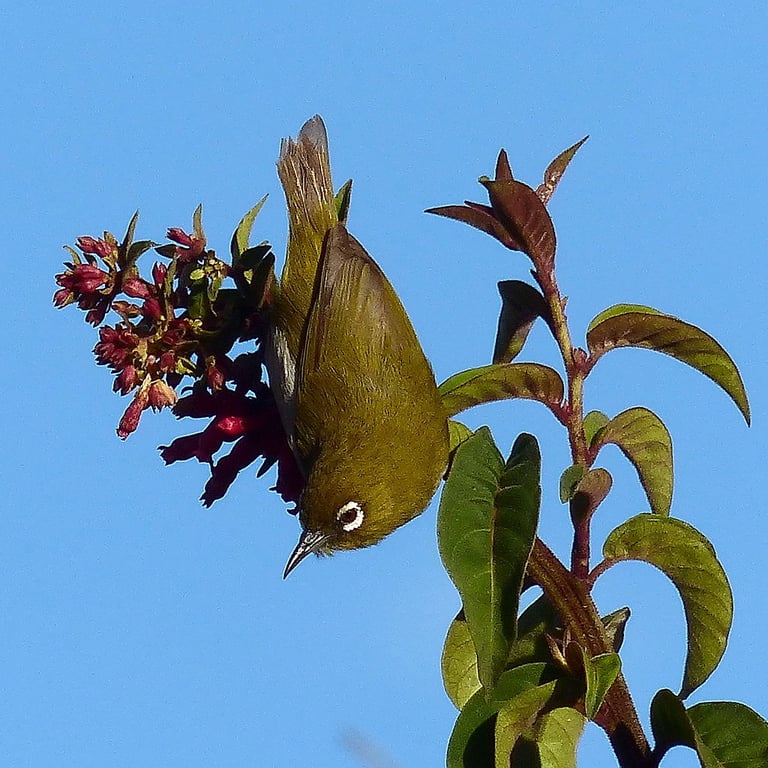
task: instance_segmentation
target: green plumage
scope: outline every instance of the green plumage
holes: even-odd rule
[[[304,533],[286,568],[286,574],[309,553],[365,547],[375,543],[423,511],[428,504],[447,465],[448,447],[447,421],[431,369],[400,300],[380,268],[338,220],[333,199],[325,131],[319,116],[304,126],[296,142],[285,142],[278,167],[289,209],[289,247],[273,310],[271,345],[267,359],[270,378],[292,446],[305,473],[306,485],[298,509]]]
[[[298,454],[311,462],[299,516],[305,529],[332,531],[338,527],[337,510],[352,500],[361,505],[366,516],[360,527],[328,542],[329,549],[348,549],[371,545],[421,512],[428,505],[447,463],[448,442],[447,423],[432,372],[400,300],[378,266],[341,224],[337,224],[328,234],[299,363],[296,432]]]

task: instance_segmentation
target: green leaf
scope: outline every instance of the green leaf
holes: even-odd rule
[[[603,428],[610,420],[608,416],[598,410],[593,410],[586,414],[583,421],[583,427],[587,444],[591,446],[595,437],[599,430]]]
[[[641,483],[646,493],[651,509],[656,514],[668,516],[671,507],[673,488],[673,465],[671,437],[663,422],[650,410],[640,407],[626,410],[609,421],[593,438],[592,446],[596,453],[604,445],[611,443],[617,445],[637,471]]]
[[[682,700],[670,690],[662,689],[656,693],[651,703],[650,715],[652,732],[655,740],[654,751],[661,757],[673,746],[688,746],[695,749],[696,736]]]
[[[587,343],[593,365],[609,349],[629,346],[654,350],[671,356],[693,367],[718,384],[733,400],[749,424],[750,420],[749,403],[740,374],[733,360],[716,340],[697,327],[670,315],[666,315],[650,307],[623,304],[611,307],[600,314],[591,322],[587,334]]]
[[[522,349],[534,322],[537,317],[549,318],[549,311],[543,295],[534,287],[517,279],[498,282],[499,293],[502,299],[502,304],[493,356],[493,364],[507,363],[513,360]]]
[[[623,607],[601,618],[607,634],[611,640],[615,651],[619,651],[623,643],[626,625],[631,615],[630,607]]]
[[[150,240],[143,240],[132,243],[128,250],[127,250],[126,263],[123,268],[126,269],[134,265],[140,256],[147,251],[158,246],[158,244]]]
[[[538,752],[538,765],[542,768],[576,768],[577,747],[587,721],[581,713],[571,707],[559,707],[548,712],[538,719],[532,730],[530,741],[534,743]],[[532,763],[528,761],[524,762],[512,762],[513,768],[533,768]]]
[[[270,255],[271,247],[269,243],[264,242],[255,246],[247,248],[241,253],[239,261],[239,267],[245,271],[257,269],[264,259]]]
[[[249,248],[250,237],[254,222],[260,211],[269,196],[265,195],[253,208],[249,210],[241,220],[232,236],[231,245],[231,252],[233,260],[233,264],[237,264],[240,258]]]
[[[445,689],[447,694],[457,709],[461,710],[469,699],[481,688],[477,670],[477,657],[467,624],[461,612],[450,626],[445,641],[441,661],[442,676]]]
[[[464,611],[477,654],[480,679],[492,687],[495,678],[500,672],[507,655],[509,644],[514,638],[514,629],[501,616],[499,581],[494,572],[496,561],[494,547],[495,517],[494,502],[503,470],[503,460],[488,429],[481,428],[458,447],[441,497],[438,515],[438,540],[440,553],[446,569],[461,595]]]
[[[557,681],[552,681],[547,684],[535,687],[522,692],[506,703],[500,708],[497,716],[495,729],[494,762],[495,768],[508,768],[511,762],[510,757],[518,740],[527,730],[531,729],[542,712],[546,708],[554,694]]]
[[[136,227],[139,219],[139,211],[137,210],[130,219],[127,229],[121,244],[121,248],[127,256],[134,239]],[[122,263],[121,266],[125,266]]]
[[[213,278],[209,280],[206,291],[208,300],[211,305],[215,302],[221,288],[223,281],[223,277],[217,274]]]
[[[673,746],[687,746],[696,751],[702,768],[764,768],[768,763],[768,722],[746,705],[734,702],[707,702],[698,704],[686,710],[680,698],[667,689],[662,689],[655,696],[651,705],[651,725],[656,743],[654,751],[660,758]]]
[[[462,610],[452,623],[448,631],[444,645],[441,664],[445,690],[451,700],[457,708],[461,709],[469,698],[481,688],[477,670],[477,658],[466,621]],[[554,634],[560,624],[558,615],[545,596],[541,595],[519,615],[517,638],[511,646],[506,664],[507,669],[537,662],[551,662],[551,654],[546,638],[547,633]]]
[[[697,735],[700,756],[703,752],[701,745],[705,745],[717,761],[714,765],[730,768],[764,768],[768,763],[768,722],[746,705],[735,702],[703,702],[688,709],[688,715]]]
[[[572,465],[565,469],[561,475],[559,485],[559,493],[561,503],[566,503],[572,498],[580,481],[584,477],[586,470],[583,465]]]
[[[617,653],[603,653],[591,658],[582,647],[583,660],[586,684],[586,689],[584,705],[586,715],[591,721],[595,717],[602,704],[606,694],[616,679],[621,669],[621,660]]]
[[[534,190],[527,185],[515,180],[506,180],[496,181],[481,176],[480,181],[487,190],[495,217],[521,246],[523,251],[530,257],[538,271],[545,271],[551,269],[555,259],[556,241],[554,226],[545,206]]]
[[[603,547],[604,558],[610,563],[625,560],[640,560],[655,566],[667,575],[676,587],[682,599],[687,624],[688,646],[681,695],[684,699],[705,681],[717,666],[725,650],[733,613],[732,594],[724,571],[711,544],[699,531],[681,520],[649,514],[640,514],[630,519],[610,533]]]
[[[335,196],[334,200],[338,221],[346,225],[351,199],[352,179],[349,179],[338,191]]]
[[[537,400],[552,409],[558,408],[563,400],[564,390],[562,379],[556,371],[546,366],[533,363],[510,363],[499,365],[490,365],[467,370],[454,375],[441,384],[439,388],[447,416],[453,416],[465,410],[478,405],[499,400],[519,398]]]
[[[202,224],[202,204],[199,204],[193,213],[193,228],[194,236],[199,240],[204,240],[206,239]]]
[[[540,458],[535,438],[522,434],[516,441],[505,466],[488,428],[481,428],[458,447],[442,495],[438,515],[438,544],[443,563],[460,594],[467,622],[477,655],[479,678],[486,688],[491,689],[503,669],[516,634],[519,599],[528,558],[535,538],[540,498]]]
[[[72,264],[76,265],[82,263],[82,259],[80,253],[70,246],[68,245],[64,245],[63,248],[71,256],[72,260]],[[65,265],[69,265],[69,263],[65,261]]]
[[[449,439],[449,450],[452,452],[464,441],[474,433],[469,427],[458,421],[452,419],[448,421]]]
[[[518,620],[518,633],[517,638],[511,647],[507,662],[507,667],[514,667],[529,663],[551,661],[552,656],[546,638],[547,634],[554,635],[560,624],[559,616],[545,595],[542,595],[523,611]]]
[[[249,276],[250,289],[253,299],[253,304],[255,308],[261,308],[272,284],[277,280],[274,273],[275,256],[271,249],[255,266]],[[249,249],[246,253],[256,249]]]
[[[194,280],[193,284],[190,286],[189,295],[187,306],[187,311],[190,318],[196,320],[203,320],[210,314],[210,306],[208,301],[204,283],[202,280]]]
[[[526,691],[551,684],[558,678],[560,671],[552,665],[539,663],[521,666],[506,672],[500,677],[495,688],[491,691],[480,690],[465,704],[456,721],[448,744],[447,755],[447,768],[479,768],[492,765],[494,761],[494,733],[496,716],[504,703],[512,700]]]
[[[555,190],[558,183],[578,149],[585,143],[589,136],[586,136],[578,142],[562,152],[550,163],[545,172],[543,183],[536,189],[536,193],[540,198],[544,204],[547,204]]]
[[[615,318],[628,313],[642,313],[664,317],[664,313],[649,306],[637,304],[616,304],[604,310],[595,317],[589,324],[587,331],[589,333],[599,324],[606,320]]]

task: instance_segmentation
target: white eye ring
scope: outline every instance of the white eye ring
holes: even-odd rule
[[[346,532],[350,532],[360,527],[364,520],[364,511],[362,507],[358,502],[351,501],[344,504],[337,512],[337,519],[342,525],[342,529]]]

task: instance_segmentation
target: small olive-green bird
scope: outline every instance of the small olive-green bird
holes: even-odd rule
[[[284,140],[277,169],[288,202],[289,236],[285,266],[273,297],[267,353],[267,368],[286,432],[307,480],[297,509],[303,532],[285,568],[285,577],[310,553],[323,554],[373,545],[427,508],[449,460],[447,421],[432,371],[401,302],[380,268],[339,219],[347,204],[334,198],[325,128],[319,115],[306,122],[296,140]]]

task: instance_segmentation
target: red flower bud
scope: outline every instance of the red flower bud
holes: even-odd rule
[[[152,382],[149,391],[149,403],[154,410],[158,411],[165,407],[172,407],[177,402],[178,396],[176,392],[163,380],[159,379]]]
[[[117,434],[121,439],[125,439],[137,429],[143,411],[149,406],[149,379],[147,378],[135,395],[131,403],[124,413],[119,423],[117,430]]]
[[[103,259],[106,259],[115,253],[115,247],[102,238],[97,239],[89,236],[84,236],[77,239],[76,244],[84,254],[95,255],[99,256]]]
[[[161,457],[166,464],[187,460],[191,458],[196,458],[200,442],[200,434],[194,434],[175,438],[169,446],[160,446],[160,451]]]
[[[185,262],[193,261],[200,256],[204,249],[206,244],[205,240],[199,239],[193,235],[189,235],[180,228],[177,227],[168,229],[167,237],[181,246],[176,248],[176,255],[180,261]]]
[[[112,309],[118,314],[124,318],[133,318],[138,317],[141,313],[141,308],[134,304],[120,300],[112,301]]]
[[[158,288],[161,287],[165,280],[167,273],[167,268],[164,264],[156,262],[154,265],[152,270],[153,280],[155,284]]]
[[[176,357],[175,353],[171,351],[167,351],[162,354],[159,361],[159,367],[162,372],[167,373],[174,371],[176,366]]]
[[[139,381],[137,369],[132,365],[127,365],[118,375],[115,380],[113,386],[113,391],[119,391],[121,395],[125,395],[137,386]]]
[[[95,346],[93,350],[99,364],[109,366],[115,370],[122,370],[130,359],[139,343],[139,337],[128,329],[118,329],[107,326],[103,326],[99,331],[100,340]]]
[[[153,297],[145,299],[141,312],[146,318],[153,320],[159,320],[162,316],[162,310],[159,301]]]
[[[184,246],[189,247],[193,246],[193,238],[182,229],[178,227],[168,228],[167,234],[167,238],[172,241]]]
[[[101,302],[95,307],[87,312],[84,320],[91,325],[96,326],[100,324],[104,319],[109,308],[109,302],[107,301]],[[77,305],[81,308],[85,308],[81,302]]]
[[[225,376],[222,370],[215,365],[210,365],[206,372],[208,386],[213,390],[221,390],[225,384]]]
[[[218,398],[207,391],[198,389],[180,399],[174,409],[174,413],[178,418],[187,417],[196,418],[213,417],[217,412]]]
[[[143,279],[135,277],[129,277],[131,278],[124,279],[121,286],[124,293],[129,296],[135,298],[140,298],[145,299],[151,297],[151,292],[149,284]]]
[[[76,265],[70,270],[62,274],[56,275],[56,282],[63,287],[72,290],[76,296],[92,293],[105,285],[109,277],[109,274],[92,264],[81,263]]]

